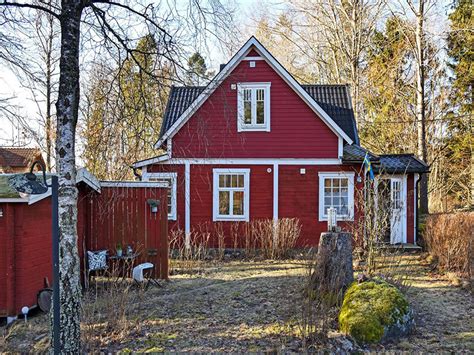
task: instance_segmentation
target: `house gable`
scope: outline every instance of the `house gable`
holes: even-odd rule
[[[194,115],[203,104],[209,99],[216,89],[224,84],[230,74],[235,72],[235,68],[242,65],[242,60],[246,59],[256,66],[257,62],[263,62],[269,65],[280,77],[284,81],[291,87],[294,91],[307,105],[340,139],[345,140],[348,144],[353,144],[353,139],[348,136],[321,107],[311,96],[273,57],[253,36],[247,42],[211,82],[197,97],[193,102],[170,127],[165,127],[166,131],[163,130],[160,138],[155,146],[157,148],[161,147],[165,141],[174,136],[190,117]],[[255,81],[253,77],[248,81]]]
[[[254,67],[250,67],[249,62],[244,60],[240,62],[221,84],[183,125],[172,138],[172,157],[177,159],[182,158],[295,158],[338,159],[341,155],[339,150],[342,146],[342,140],[301,98],[274,70],[266,61],[262,60],[255,61]],[[270,83],[270,126],[268,131],[239,131],[238,120],[238,83]]]

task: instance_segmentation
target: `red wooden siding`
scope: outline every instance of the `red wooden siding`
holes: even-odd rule
[[[279,218],[298,218],[302,225],[301,237],[298,243],[298,247],[315,246],[319,241],[320,233],[327,229],[327,221],[319,222],[319,172],[333,172],[344,171],[355,172],[355,180],[361,166],[337,165],[279,165]],[[250,168],[250,219],[273,219],[273,165],[232,165],[190,164],[191,233],[204,229],[213,231],[216,225],[213,221],[213,168]],[[178,187],[177,192],[178,210],[178,223],[170,222],[171,228],[184,230],[185,211],[184,206],[184,167],[180,165],[155,165],[147,167],[149,172],[178,172]],[[219,222],[226,233],[234,222]],[[362,188],[362,183],[355,182],[355,201],[359,193],[356,190]],[[351,222],[344,222],[343,227],[347,230],[352,230]],[[306,168],[306,174],[300,174],[300,168]],[[218,246],[215,238],[213,246]],[[355,210],[356,218],[359,216]],[[266,169],[271,169],[270,173]]]
[[[338,138],[331,130],[275,71],[263,60],[257,60],[255,68],[249,68],[249,61],[242,61],[191,118],[176,134],[172,140],[173,157],[253,158],[338,158]],[[270,94],[271,110],[271,132],[237,132],[237,90],[232,90],[231,85],[240,82],[271,82]]]
[[[354,203],[356,208],[357,188],[361,188],[363,184],[357,184],[355,180],[357,176],[357,167],[347,166],[287,166],[279,166],[279,218],[298,218],[302,225],[301,236],[299,242],[299,246],[316,246],[319,242],[320,233],[327,231],[327,221],[319,221],[319,172],[335,172],[344,171],[355,172],[354,181],[355,186],[354,191]],[[345,229],[351,231],[351,222],[342,223],[338,222]],[[306,168],[306,174],[300,174],[300,168]],[[354,217],[358,219],[357,210]]]
[[[149,261],[155,264],[156,277],[167,278],[168,272],[167,215],[165,203],[161,205],[158,213],[152,213],[146,199],[167,200],[167,190],[163,188],[140,187],[134,188],[101,188],[101,194],[79,185],[78,212],[78,245],[81,262],[81,271],[84,267],[84,247],[88,250],[108,249],[112,255],[119,240],[124,247],[129,244],[137,248],[140,244],[142,253],[138,261]],[[47,198],[30,205],[23,203],[0,203],[4,215],[0,219],[0,316],[16,316],[24,305],[30,307],[36,305],[37,292],[44,287],[44,280],[46,276],[52,285],[51,199]]]

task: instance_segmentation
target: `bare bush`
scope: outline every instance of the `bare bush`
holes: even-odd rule
[[[333,329],[337,329],[337,323],[336,321],[339,308],[339,304],[335,301],[342,299],[343,291],[339,294],[329,294],[324,285],[330,284],[332,280],[318,280],[324,282],[318,282],[315,286],[314,277],[319,259],[315,262],[308,264],[306,280],[303,292],[303,298],[301,312],[301,317],[299,323],[300,333],[302,341],[303,349],[308,350],[316,345],[324,345],[328,339],[328,332]],[[341,276],[336,273],[330,277],[337,279]]]
[[[438,214],[427,216],[424,234],[424,238],[428,251],[437,261],[440,270],[458,273],[460,276],[473,278],[474,274],[473,266],[474,250],[474,243],[473,239],[474,233],[474,212],[460,212],[448,214]]]
[[[175,273],[180,270],[194,271],[198,271],[202,262],[211,256],[209,247],[211,235],[206,225],[200,225],[197,230],[191,232],[189,238],[186,240],[185,232],[181,229],[175,229],[170,232],[169,241],[169,246],[170,258],[172,261],[170,264],[170,272]]]
[[[199,266],[199,261],[211,259],[223,260],[227,249],[241,250],[247,259],[259,256],[271,259],[282,259],[290,256],[290,251],[295,248],[301,232],[301,224],[297,218],[285,218],[277,221],[270,219],[262,219],[249,222],[219,222],[211,224],[205,223],[197,226],[191,233],[188,240],[189,244],[187,247],[184,230],[177,229],[170,231],[170,255],[174,262],[172,266],[189,270]]]
[[[301,232],[301,225],[298,219],[294,218],[283,218],[275,222],[275,221],[268,219],[251,221],[249,226],[250,230],[250,235],[256,243],[256,245],[261,251],[263,257],[273,259],[280,259],[288,257],[291,250],[295,248]]]
[[[126,263],[122,265],[115,264],[93,283],[93,286],[86,290],[82,304],[81,328],[82,346],[84,351],[87,352],[98,350],[105,346],[112,340],[119,340],[128,337],[132,330],[136,331],[140,326],[139,322],[133,322],[134,306],[143,299],[143,292],[142,288],[136,286],[134,282],[126,276],[131,274],[133,267],[133,263]]]

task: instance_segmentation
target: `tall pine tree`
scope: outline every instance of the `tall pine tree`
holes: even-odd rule
[[[449,16],[451,26],[447,41],[451,82],[450,103],[452,108],[447,115],[447,131],[446,138],[447,152],[446,157],[450,168],[456,171],[456,179],[446,184],[450,186],[447,192],[454,200],[454,207],[464,207],[473,206],[474,172],[474,157],[473,152],[474,138],[473,124],[474,94],[474,3],[470,0],[456,0],[453,5],[453,10]]]

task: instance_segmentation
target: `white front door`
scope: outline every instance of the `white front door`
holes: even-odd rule
[[[391,203],[390,240],[391,244],[402,243],[406,243],[406,204],[405,193],[406,189],[405,178],[397,177],[390,178]]]

